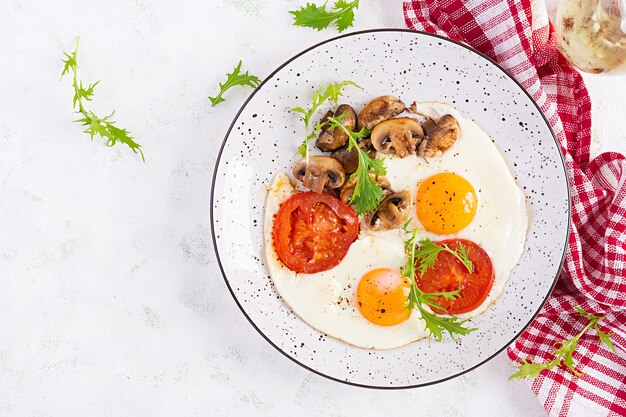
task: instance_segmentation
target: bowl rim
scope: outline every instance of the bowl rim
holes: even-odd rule
[[[433,385],[447,381],[469,372],[483,365],[501,353],[521,335],[535,319],[552,293],[562,270],[565,260],[571,228],[571,189],[565,161],[561,146],[547,118],[539,106],[525,88],[499,64],[483,53],[465,44],[443,36],[418,30],[402,28],[378,28],[355,31],[329,38],[313,45],[295,54],[280,65],[265,78],[247,98],[236,113],[224,137],[216,158],[211,186],[210,199],[210,216],[212,243],[220,271],[230,293],[240,310],[252,326],[266,341],[283,355],[308,371],[333,381],[352,386],[380,390],[398,390],[409,389]],[[546,295],[531,318],[511,340],[497,351],[475,365],[447,377],[419,384],[396,386],[383,386],[363,384],[340,379],[326,374],[306,365],[283,350],[278,346],[265,334],[261,330],[246,312],[234,292],[225,273],[219,253],[215,229],[214,207],[215,189],[217,174],[223,152],[231,132],[244,109],[259,90],[279,72],[294,60],[310,51],[328,43],[351,36],[380,32],[410,33],[427,36],[462,47],[479,56],[492,64],[517,85],[531,101],[543,119],[557,146],[566,180],[568,204],[567,211],[567,232],[563,245],[563,251],[557,272]]]

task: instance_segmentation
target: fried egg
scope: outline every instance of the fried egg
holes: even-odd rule
[[[455,117],[460,127],[460,136],[451,148],[439,157],[424,159],[413,154],[401,159],[392,154],[382,155],[387,171],[386,176],[393,191],[407,190],[411,194],[410,224],[419,230],[419,238],[429,237],[434,241],[452,238],[468,239],[480,245],[491,257],[495,273],[494,284],[484,302],[472,311],[455,316],[461,318],[471,318],[485,311],[499,296],[524,250],[528,221],[524,194],[516,183],[505,160],[489,136],[472,120],[451,106],[441,103],[416,103],[417,113],[437,120],[446,113]],[[299,274],[287,268],[275,253],[272,230],[274,219],[280,204],[296,192],[286,173],[278,173],[269,189],[264,222],[266,264],[274,286],[284,301],[300,318],[319,331],[358,347],[380,349],[396,348],[427,336],[428,332],[418,311],[405,309],[405,303],[410,288],[408,280],[400,275],[399,270],[405,263],[404,242],[405,236],[403,230],[372,231],[362,224],[357,240],[353,242],[343,260],[332,269],[312,274]]]

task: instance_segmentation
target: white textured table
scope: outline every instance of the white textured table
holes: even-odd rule
[[[475,371],[448,382],[417,390],[385,392],[356,388],[328,381],[297,366],[267,344],[245,320],[230,296],[215,263],[210,240],[208,207],[211,174],[218,147],[230,122],[249,90],[230,90],[226,102],[213,109],[206,98],[241,57],[248,70],[262,77],[296,52],[337,33],[292,27],[288,11],[304,1],[221,0],[185,1],[112,0],[96,2],[73,1],[3,0],[0,4],[0,214],[0,416],[8,416],[318,416],[415,415],[434,416],[543,416],[543,410],[523,383],[506,381],[513,368],[504,354]],[[147,165],[123,146],[107,149],[97,137],[93,143],[72,123],[70,80],[59,81],[61,52],[72,50],[76,34],[81,34],[81,78],[87,81],[101,80],[93,106],[102,114],[114,108],[120,124],[132,131],[145,150]],[[611,148],[626,151],[626,126],[623,113],[626,79],[586,77],[594,103],[594,151]],[[403,26],[400,1],[362,0],[355,29]]]

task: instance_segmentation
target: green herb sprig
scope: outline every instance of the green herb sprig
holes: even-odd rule
[[[316,112],[322,104],[329,100],[335,105],[337,104],[339,97],[343,96],[342,89],[349,85],[362,89],[363,88],[352,81],[344,81],[339,84],[328,84],[325,89],[321,86],[313,95],[311,101],[311,107],[307,109],[300,107],[295,107],[289,110],[293,112],[301,113],[305,126],[305,130],[306,136],[304,141],[299,148],[297,153],[306,158],[307,164],[309,161],[309,142],[319,135],[324,123],[317,123],[311,130],[311,121]]]
[[[329,130],[338,128],[343,130],[349,137],[348,150],[356,149],[358,153],[358,169],[351,175],[356,178],[356,184],[352,195],[350,199],[350,203],[355,205],[356,211],[358,215],[370,212],[374,212],[382,200],[383,194],[381,185],[371,178],[369,174],[372,170],[377,176],[386,175],[386,169],[382,160],[377,158],[371,158],[365,150],[361,149],[358,145],[359,139],[365,138],[370,136],[370,131],[364,127],[358,132],[353,132],[346,128],[340,121],[347,115],[343,114],[337,117],[328,117],[327,120]]]
[[[77,37],[74,51],[70,53],[65,52],[64,66],[61,77],[71,72],[72,74],[72,82],[74,90],[73,107],[82,117],[73,121],[87,128],[83,131],[90,135],[91,141],[96,134],[105,139],[107,147],[111,147],[119,142],[125,144],[135,153],[139,153],[145,163],[145,158],[140,145],[134,141],[128,130],[116,126],[116,121],[112,120],[115,111],[104,117],[98,117],[93,111],[86,108],[86,102],[91,102],[94,94],[94,88],[98,85],[100,81],[90,84],[85,88],[82,81],[79,81],[77,76],[78,70],[77,58],[79,42],[79,37]]]
[[[598,322],[605,318],[602,316],[597,316],[587,312],[576,305],[574,309],[579,315],[584,317],[589,320],[588,324],[574,337],[563,342],[558,342],[554,344],[555,348],[552,352],[554,359],[545,363],[533,363],[527,359],[523,359],[521,364],[516,366],[517,371],[509,377],[509,380],[516,379],[520,380],[528,378],[532,379],[538,376],[544,370],[551,370],[558,366],[562,366],[566,369],[570,370],[576,377],[583,375],[575,367],[573,355],[580,339],[588,330],[593,328],[597,333],[601,343],[604,343],[610,350],[615,351],[614,346],[610,338],[612,334],[608,334],[601,331],[598,326]]]
[[[443,338],[443,332],[446,331],[454,341],[456,335],[464,336],[478,329],[463,326],[467,320],[459,320],[454,317],[443,317],[425,309],[424,305],[427,305],[438,310],[446,311],[443,307],[435,301],[439,297],[443,297],[447,300],[453,300],[459,297],[460,292],[460,288],[454,291],[445,292],[427,293],[420,290],[415,281],[417,270],[416,264],[418,251],[417,229],[409,229],[410,219],[402,227],[408,238],[405,242],[405,247],[406,263],[402,270],[402,275],[408,279],[411,285],[408,300],[408,308],[418,310],[429,332],[429,338],[434,337],[435,341],[440,342]]]
[[[257,76],[249,74],[248,71],[241,73],[242,60],[240,60],[238,64],[234,67],[233,72],[229,74],[227,72],[227,80],[223,83],[219,83],[220,90],[216,97],[208,97],[211,102],[211,106],[213,107],[226,100],[222,96],[226,91],[235,86],[248,86],[254,88],[258,87],[261,81]]]
[[[469,250],[460,242],[457,250],[450,249],[447,244],[437,244],[428,238],[424,239],[419,241],[419,246],[416,252],[415,256],[417,260],[420,276],[423,276],[428,269],[434,265],[439,253],[443,251],[451,254],[463,264],[467,269],[469,273],[473,273],[473,264],[469,257]]]
[[[319,31],[328,27],[334,21],[339,33],[352,26],[354,21],[354,9],[358,8],[359,4],[359,0],[355,0],[350,2],[343,0],[337,0],[330,11],[326,10],[326,2],[322,6],[318,6],[312,3],[308,3],[298,10],[288,12],[293,15],[294,26],[300,26],[313,28]]]

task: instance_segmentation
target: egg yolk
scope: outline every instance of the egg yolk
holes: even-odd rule
[[[473,187],[465,178],[453,173],[440,173],[423,180],[418,189],[416,204],[417,217],[427,231],[442,235],[455,233],[468,226],[476,214],[477,206],[477,197]]]
[[[398,324],[408,319],[410,315],[410,311],[408,308],[408,295],[410,291],[410,283],[408,279],[402,276],[398,270],[386,269],[377,269],[368,272],[362,277],[358,285],[357,292],[357,302],[360,311],[367,320],[373,323],[384,326],[390,326]]]

